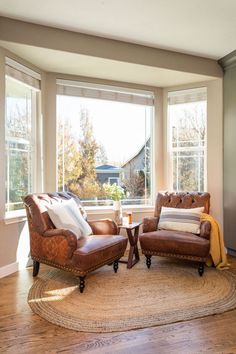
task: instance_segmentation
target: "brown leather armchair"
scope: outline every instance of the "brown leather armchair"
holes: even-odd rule
[[[77,239],[73,232],[65,229],[56,229],[48,215],[46,205],[60,202],[67,199],[74,198],[78,206],[81,206],[79,198],[71,193],[47,193],[43,194],[37,194],[27,195],[23,199],[26,209],[29,227],[30,237],[30,250],[33,261],[33,277],[38,275],[40,263],[42,263],[71,272],[80,278],[79,290],[82,294],[85,286],[85,276],[92,271],[107,264],[113,264],[114,271],[117,272],[118,268],[118,261],[124,254],[127,244],[127,238],[117,234],[118,229],[115,223],[111,220],[107,219],[89,222],[93,231],[93,235]]]
[[[200,276],[202,276],[204,272],[204,265],[209,254],[210,246],[209,238],[210,238],[211,225],[209,221],[202,221],[200,227],[200,235],[193,234],[188,232],[175,231],[171,230],[158,230],[158,224],[162,206],[177,208],[187,208],[204,207],[204,212],[209,214],[210,201],[210,197],[209,193],[181,192],[171,193],[165,192],[167,193],[158,193],[156,200],[154,217],[146,217],[143,221],[143,232],[139,237],[142,252],[146,257],[146,263],[148,268],[150,268],[152,255],[172,257],[198,262],[198,271]]]

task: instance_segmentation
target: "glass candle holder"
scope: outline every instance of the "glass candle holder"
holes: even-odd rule
[[[132,224],[133,220],[132,219],[132,213],[128,213],[128,223],[131,224]]]

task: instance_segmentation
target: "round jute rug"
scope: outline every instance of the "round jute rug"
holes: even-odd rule
[[[70,273],[55,269],[42,272],[29,291],[28,302],[33,311],[50,322],[63,327],[79,331],[94,332],[105,332],[122,331],[172,323],[225,312],[236,307],[236,276],[226,270],[220,271],[213,268],[206,268],[203,277],[199,276],[195,265],[190,263],[176,262],[162,258],[153,257],[151,269],[146,269],[144,257],[131,269],[127,269],[125,264],[119,264],[118,274],[114,273],[112,267],[106,266],[88,275],[86,279],[85,291],[82,295],[78,289],[78,279]]]

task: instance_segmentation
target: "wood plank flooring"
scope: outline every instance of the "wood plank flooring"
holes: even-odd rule
[[[46,353],[50,354],[59,353],[118,354],[163,354],[167,353],[182,354],[198,354],[202,353],[223,354],[231,354],[236,353],[236,310],[222,314],[185,322],[139,330],[102,334],[77,332],[61,328],[52,324],[32,313],[27,303],[27,297],[28,291],[33,281],[31,269],[27,269],[4,278],[0,280],[0,353],[12,353],[17,354],[34,353]],[[236,274],[236,258],[230,257],[231,271]],[[42,272],[48,269],[45,265],[40,271]]]

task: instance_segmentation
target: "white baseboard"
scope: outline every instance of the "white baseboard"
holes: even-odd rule
[[[18,271],[19,267],[19,266],[18,262],[13,262],[15,263],[12,263],[2,267],[0,267],[0,278],[2,278]]]

